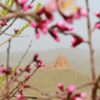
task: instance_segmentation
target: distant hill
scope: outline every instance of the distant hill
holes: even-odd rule
[[[35,53],[39,53],[39,58],[44,61],[42,62],[46,65],[54,65],[54,63],[58,55],[62,55],[66,57],[69,63],[70,67],[75,69],[79,71],[84,74],[91,76],[91,70],[89,56],[89,51],[85,50],[83,50],[76,48],[75,49],[71,48],[66,49],[64,48],[56,48],[58,49],[46,50],[39,51],[35,52],[37,51],[32,51],[28,52],[28,53],[24,59],[21,65],[23,67],[30,62],[30,61],[34,55]],[[23,52],[11,52],[10,55],[10,66],[16,66],[20,60],[22,56],[25,53]],[[95,57],[96,73],[97,75],[100,74],[100,60],[99,62],[100,56],[100,50],[98,49],[95,53]],[[6,54],[7,56],[6,52],[0,52],[0,64],[4,64],[6,67]]]

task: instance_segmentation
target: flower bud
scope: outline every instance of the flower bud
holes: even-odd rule
[[[68,91],[72,93],[75,91],[76,87],[73,85],[71,85],[68,87]]]
[[[58,86],[61,91],[65,90],[64,89],[63,85],[60,83],[59,82]]]
[[[32,27],[36,27],[37,25],[35,22],[31,22],[31,25]]]
[[[27,0],[21,0],[21,4],[24,5],[27,3]]]

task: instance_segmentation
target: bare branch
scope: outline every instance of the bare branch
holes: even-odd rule
[[[29,50],[30,46],[31,47],[32,39],[26,51],[20,61],[18,65],[16,70],[17,70],[21,63],[24,58]]]
[[[92,76],[92,80],[95,81],[96,77],[95,72],[94,59],[94,51],[92,47],[91,33],[92,32],[91,29],[90,16],[88,14],[87,20],[88,30],[89,42],[90,54],[91,58],[90,56],[91,62],[91,66]],[[86,0],[86,5],[88,13],[89,11],[89,7],[88,0]]]
[[[11,24],[4,30],[2,31],[0,35],[1,35],[9,28],[10,28],[17,19],[16,17]]]

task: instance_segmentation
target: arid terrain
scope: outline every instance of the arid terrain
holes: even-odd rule
[[[56,59],[58,55],[62,55],[66,57],[69,63],[69,66],[74,69],[86,75],[89,75],[91,78],[91,70],[89,56],[89,52],[86,50],[79,49],[77,48],[73,49],[71,48],[67,49],[63,48],[59,48],[50,50],[36,51],[29,51],[28,53],[22,62],[21,66],[23,67],[30,62],[30,61],[34,55],[35,53],[39,53],[39,58],[44,61],[42,62],[46,65],[54,65]],[[21,58],[24,53],[25,52],[11,52],[10,55],[10,66],[17,66],[17,65]],[[96,51],[94,56],[95,60],[96,74],[98,75],[100,72],[100,50],[99,49],[97,50]],[[7,53],[5,52],[0,52],[0,64],[4,64],[6,67],[6,59]]]
[[[73,84],[77,86],[90,81],[91,77],[91,70],[89,56],[89,52],[85,50],[77,49],[68,48],[70,49],[61,48],[57,48],[59,49],[48,50],[40,51],[29,51],[26,56],[23,60],[20,66],[23,67],[27,65],[31,60],[35,53],[39,53],[39,59],[43,60],[43,64],[47,65],[44,68],[40,69],[33,75],[31,79],[30,79],[28,84],[32,85],[30,86],[34,86],[39,89],[40,89],[44,92],[50,93],[54,93],[55,91],[59,91],[57,85],[60,81],[65,87],[71,85],[69,84]],[[17,66],[20,60],[24,53],[25,52],[11,52],[10,55],[10,66]],[[96,74],[98,75],[100,72],[100,66],[99,68],[100,63],[99,59],[100,57],[100,53],[99,49],[97,50],[96,51],[94,57],[95,58]],[[0,65],[3,64],[4,64],[6,68],[6,61],[7,53],[5,52],[0,52],[0,58],[3,58],[1,59],[0,60]],[[44,95],[38,93],[35,91],[29,89],[28,92],[24,92],[27,97],[27,95],[29,96],[34,95],[34,97],[39,97]],[[87,100],[90,98],[90,87],[85,87],[87,88],[83,88],[83,90],[76,91],[78,92],[83,91],[88,93],[88,97]],[[25,75],[28,75],[25,72],[20,79],[23,79]],[[34,70],[35,68],[34,63],[33,66]]]

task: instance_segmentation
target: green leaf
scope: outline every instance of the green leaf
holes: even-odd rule
[[[38,10],[42,5],[42,4],[38,2],[37,6],[36,4],[36,9],[34,10]]]
[[[3,76],[0,78],[0,82],[2,82],[6,80],[6,78],[7,77]]]
[[[15,66],[12,72],[13,73],[16,71],[17,67],[18,66]]]
[[[0,82],[2,82],[6,80],[6,78],[7,77],[3,76],[0,78]],[[16,70],[17,68],[17,67],[16,65],[12,71],[13,74]],[[10,77],[10,75],[7,76]]]

